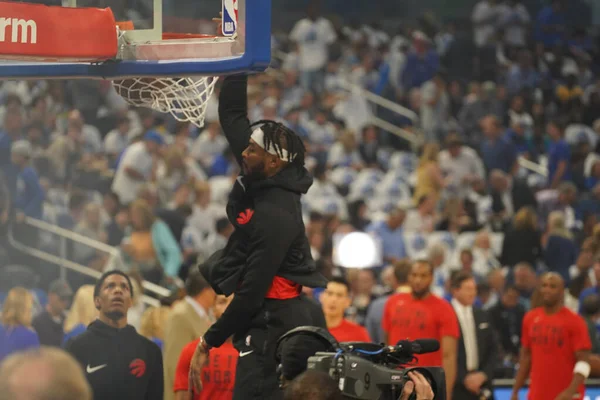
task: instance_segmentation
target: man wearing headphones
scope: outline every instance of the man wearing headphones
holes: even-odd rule
[[[135,328],[127,324],[127,312],[132,305],[133,288],[129,277],[121,271],[113,270],[106,273],[99,278],[94,290],[94,303],[99,312],[99,318],[90,324],[86,332],[68,341],[65,348],[83,367],[86,377],[92,388],[94,399],[129,400],[163,400],[163,370],[162,355],[158,346],[136,332]]]

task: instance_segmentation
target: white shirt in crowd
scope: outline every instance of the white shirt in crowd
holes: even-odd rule
[[[140,141],[131,145],[126,149],[117,169],[112,185],[112,191],[116,193],[123,204],[127,204],[133,201],[136,197],[139,190],[146,181],[150,180],[153,167],[153,157],[148,151],[144,142]],[[144,180],[137,180],[130,178],[126,172],[126,168],[131,168],[140,173],[144,178]]]
[[[474,27],[474,41],[477,47],[482,47],[489,43],[495,34],[496,32],[496,24],[500,14],[499,6],[491,3],[487,0],[482,0],[475,5],[472,15],[472,20]]]
[[[129,139],[128,132],[123,133],[116,129],[112,129],[106,136],[104,140],[104,146],[105,152],[111,155],[118,155],[122,153],[125,149],[129,143]]]
[[[333,167],[342,166],[347,167],[352,166],[358,164],[362,164],[362,160],[360,155],[358,151],[354,150],[350,152],[346,152],[342,143],[337,142],[330,148],[327,161],[329,165]]]
[[[207,168],[211,166],[215,158],[224,152],[228,145],[226,138],[221,133],[212,138],[207,130],[204,130],[193,143],[190,152],[191,156]]]
[[[457,315],[463,338],[466,355],[466,365],[467,371],[475,371],[479,368],[476,329],[472,306],[467,306],[463,305],[455,299],[451,299],[451,303]]]
[[[298,66],[300,71],[315,71],[323,69],[326,65],[328,58],[328,46],[334,42],[338,38],[330,21],[324,18],[319,18],[315,21],[306,18],[297,22],[290,34],[290,39],[299,45]]]
[[[428,80],[422,87],[422,95],[421,118],[423,130],[429,140],[434,140],[439,139],[438,135],[444,128],[450,117],[450,100],[447,92],[444,88],[443,91],[439,96],[435,104],[428,104],[438,96],[438,91],[443,89],[438,88],[433,80]]]
[[[424,216],[419,213],[417,209],[412,209],[407,212],[405,220],[402,226],[405,232],[427,233],[432,231],[434,227],[433,225],[434,221],[433,216],[429,215]]]
[[[217,220],[226,216],[225,210],[220,206],[211,202],[208,206],[203,208],[197,205],[194,205],[192,214],[188,220],[188,225],[194,228],[199,233],[204,236],[215,231],[216,222]]]
[[[504,31],[504,41],[507,45],[523,47],[526,45],[527,25],[530,21],[530,17],[528,12],[524,5],[520,4],[516,4],[513,8],[506,5],[501,5],[499,8],[499,23]]]
[[[465,178],[474,176],[485,179],[485,170],[482,161],[474,150],[466,146],[462,146],[459,155],[453,158],[448,150],[441,151],[439,157],[439,164],[444,176],[451,177],[451,181],[448,189],[452,191],[455,190],[457,195],[462,196],[466,195],[469,186],[463,183]]]

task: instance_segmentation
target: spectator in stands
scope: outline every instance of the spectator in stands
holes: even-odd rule
[[[413,198],[416,205],[423,196],[430,196],[437,205],[443,190],[446,186],[446,182],[442,174],[439,162],[439,146],[436,142],[425,143],[416,172],[417,179]]]
[[[504,287],[499,302],[489,310],[491,318],[492,326],[499,338],[502,351],[501,356],[505,361],[509,361],[514,364],[517,360],[520,346],[521,330],[522,323],[526,310],[524,306],[519,303],[520,293],[516,287],[509,285]]]
[[[182,350],[186,344],[203,336],[210,326],[212,322],[210,311],[214,305],[216,296],[215,292],[197,270],[191,272],[186,281],[186,295],[185,300],[178,303],[174,306],[165,327],[164,338],[164,379],[165,385],[164,400],[175,400],[173,390],[178,361]]]
[[[142,336],[146,337],[159,346],[160,349],[163,350],[164,340],[164,333],[166,324],[167,324],[171,309],[169,307],[162,306],[158,307],[152,307],[147,309],[142,316],[139,332]]]
[[[502,266],[506,266],[512,269],[517,263],[525,262],[531,265],[536,265],[542,255],[541,240],[541,236],[538,230],[537,216],[534,209],[530,207],[524,207],[519,209],[514,217],[511,225],[505,233],[501,251],[500,262]]]
[[[29,349],[39,347],[40,343],[38,335],[32,328],[32,322],[33,298],[30,292],[26,289],[22,287],[15,287],[9,291],[2,307],[2,313],[0,317],[0,362],[12,353]]]
[[[359,171],[363,166],[363,161],[357,147],[358,146],[355,134],[349,130],[340,134],[337,141],[330,149],[327,158],[327,164],[329,168],[344,167],[349,167]]]
[[[202,372],[202,381],[203,385],[202,390],[199,394],[195,394],[190,393],[189,376],[190,365],[194,351],[198,345],[199,338],[187,344],[183,349],[179,358],[177,366],[173,390],[175,394],[175,400],[208,400],[221,398],[226,399],[232,398],[235,379],[235,373],[238,356],[238,352],[233,346],[231,338],[220,347],[214,349],[210,352],[208,361]],[[226,297],[222,295],[217,295],[213,309],[214,319],[219,319],[231,301],[233,296]]]
[[[91,239],[105,244],[107,240],[106,232],[101,222],[101,209],[98,204],[88,203],[85,207],[81,219],[75,227],[74,232]],[[74,243],[72,249],[72,256],[74,261],[80,264],[90,266],[96,269],[101,269],[104,265],[105,260],[104,258],[105,254],[84,244]]]
[[[507,174],[512,175],[516,172],[518,167],[517,158],[517,151],[513,144],[506,140],[504,136],[504,129],[499,118],[489,115],[481,121],[481,127],[485,137],[481,143],[481,153],[484,164],[488,173],[496,169],[500,170]]]
[[[461,336],[458,342],[458,363],[456,383],[452,396],[456,399],[466,400],[473,399],[479,400],[484,389],[490,390],[495,368],[498,362],[498,349],[495,334],[490,324],[491,320],[490,315],[485,311],[473,307],[477,293],[477,286],[473,276],[465,272],[459,272],[453,278],[451,283],[452,293],[451,303],[459,322],[461,332]]]
[[[540,77],[533,64],[533,58],[531,52],[524,49],[519,52],[517,62],[512,65],[506,75],[506,82],[508,93],[511,96],[515,95],[523,91],[533,91],[540,83]]]
[[[143,140],[134,143],[128,146],[124,152],[117,168],[112,185],[112,191],[118,195],[122,204],[127,205],[132,202],[145,181],[149,181],[152,175],[154,162],[152,159],[160,154],[161,148],[164,144],[164,140],[160,134],[154,131],[150,131],[145,134]]]
[[[216,121],[211,121],[205,128],[191,146],[190,151],[191,156],[202,166],[205,171],[209,171],[216,158],[224,152],[228,146],[226,139],[222,134],[220,124]]]
[[[93,295],[94,285],[83,285],[75,292],[74,300],[68,313],[64,325],[64,330],[65,334],[62,342],[63,346],[70,339],[86,331],[88,325],[92,323],[98,317],[98,311],[95,306],[93,299]]]
[[[337,40],[337,35],[330,21],[325,18],[320,16],[317,3],[313,2],[309,7],[307,17],[297,22],[292,29],[290,33],[290,40],[296,43],[298,47],[298,69],[300,73],[300,83],[304,90],[320,93],[324,90],[325,67],[329,58],[329,47]]]
[[[537,15],[535,24],[534,39],[538,42],[543,43],[546,48],[551,48],[564,42],[566,31],[566,21],[564,13],[564,7],[565,5],[563,0],[552,0],[551,4],[543,8]]]
[[[538,282],[534,268],[528,263],[523,262],[516,265],[513,270],[513,283],[515,287],[519,292],[520,296],[520,303],[528,310],[532,308],[531,301]]]
[[[109,159],[111,164],[116,164],[117,159],[127,147],[130,141],[130,137],[129,136],[131,128],[131,124],[129,118],[126,116],[119,116],[117,119],[115,129],[114,129],[107,133],[104,139],[104,150]]]
[[[12,143],[11,151],[11,161],[16,169],[16,188],[14,205],[17,213],[17,220],[22,221],[25,216],[38,219],[42,219],[42,207],[45,195],[40,183],[38,173],[30,166],[31,150],[31,146],[29,142],[22,140]]]
[[[369,335],[375,343],[381,343],[385,341],[384,336],[384,332],[382,326],[382,322],[385,305],[390,296],[381,296],[373,301],[370,305],[367,312],[365,323]],[[408,284],[408,277],[412,266],[410,261],[407,259],[397,260],[393,265],[392,285],[393,293],[410,293],[411,288]]]
[[[36,316],[33,320],[32,325],[39,337],[40,345],[60,347],[63,342],[65,317],[66,318],[65,312],[73,296],[73,291],[66,281],[56,280],[50,284],[48,292],[48,302],[45,307],[45,310]]]
[[[16,177],[13,177],[13,173],[11,165],[11,150],[13,143],[22,139],[23,139],[23,111],[19,99],[19,104],[7,105],[3,121],[2,131],[0,131],[0,167],[7,177],[8,179],[9,188],[13,191],[15,189],[16,181]]]
[[[371,341],[369,335],[364,327],[349,321],[344,318],[344,314],[351,304],[350,286],[345,279],[334,277],[327,285],[327,287],[322,294],[320,298],[329,332],[340,342],[348,342],[352,341],[367,342]]]
[[[518,0],[508,0],[506,3],[500,6],[498,25],[503,32],[503,42],[508,48],[508,53],[513,55],[515,51],[523,48],[527,45],[528,25],[530,22],[530,16],[524,5]]]
[[[548,218],[551,212],[556,211],[562,211],[565,216],[567,229],[572,229],[576,227],[575,213],[573,207],[577,200],[578,191],[576,186],[571,182],[562,182],[555,190],[551,190],[540,192],[536,195],[537,197],[539,206],[537,212],[539,217],[538,222],[542,231],[546,229]]]
[[[440,69],[435,74],[433,78],[425,83],[422,87],[422,104],[420,117],[422,122],[422,128],[424,132],[426,141],[441,141],[446,134],[447,126],[450,120],[450,97],[448,91],[448,77],[446,71]]]
[[[437,204],[434,195],[424,195],[416,200],[416,209],[410,209],[406,214],[406,218],[404,221],[403,227],[404,231],[408,232],[429,233],[433,231],[435,227],[436,213],[435,213]]]
[[[119,246],[122,242],[125,236],[126,230],[130,223],[129,215],[129,211],[127,207],[120,206],[115,215],[113,216],[105,227],[106,231],[107,239],[107,244],[115,247]]]
[[[439,57],[435,48],[432,48],[430,41],[426,34],[421,31],[415,31],[412,36],[413,42],[413,47],[407,54],[404,68],[401,77],[402,87],[405,93],[407,93],[414,88],[420,88],[426,82],[433,78],[439,67]]]
[[[216,204],[211,201],[211,186],[206,182],[197,182],[194,187],[195,191],[195,197],[192,214],[187,221],[189,226],[193,228],[200,237],[205,237],[210,233],[214,232],[217,219],[225,216],[224,213],[223,207]]]
[[[394,262],[402,259],[407,256],[403,234],[404,233],[403,224],[405,220],[406,212],[403,208],[397,208],[388,214],[387,219],[384,221],[373,222],[366,227],[366,232],[375,234],[381,241],[382,245],[383,256],[385,262]]]
[[[564,139],[564,124],[556,119],[547,123],[547,132],[551,141],[548,150],[548,186],[554,189],[558,188],[559,184],[564,181],[569,181],[571,178],[571,168],[570,164],[571,160],[570,148],[568,144]]]
[[[542,240],[544,247],[544,260],[549,271],[558,273],[563,278],[565,282],[570,282],[569,268],[576,263],[577,256],[577,249],[573,239],[572,233],[567,229],[564,214],[560,211],[553,211],[548,218],[548,231]]]
[[[473,93],[473,99],[465,103],[457,115],[459,124],[468,142],[472,146],[479,146],[480,139],[479,135],[480,129],[480,123],[483,118],[490,115],[496,116],[498,118],[504,118],[504,108],[502,102],[496,98],[496,83],[489,81],[485,81],[479,90],[479,85],[473,86],[478,89]]]
[[[415,340],[421,338],[434,338],[440,341],[441,350],[419,356],[418,365],[443,366],[446,374],[446,387],[448,393],[452,393],[456,379],[457,353],[457,341],[460,335],[458,322],[450,304],[446,301],[432,294],[430,289],[432,285],[434,276],[434,267],[428,260],[418,260],[413,263],[409,277],[409,283],[412,290],[411,294],[401,293],[391,295],[385,306],[382,326],[385,332],[385,342],[392,345],[397,343],[401,339]]]
[[[501,13],[499,1],[493,0],[481,0],[474,7],[471,18],[474,29],[474,42],[478,48],[482,48],[493,42],[493,39],[499,27],[498,24]]]
[[[137,268],[145,280],[158,284],[166,279],[170,284],[178,275],[182,260],[179,246],[168,227],[164,222],[156,218],[148,203],[143,200],[135,200],[130,207],[130,214],[132,229],[131,235],[125,238],[121,248],[126,255],[126,262],[130,262],[132,267]]]
[[[485,170],[481,159],[473,149],[464,145],[459,135],[453,132],[447,135],[445,139],[446,149],[442,150],[439,155],[439,166],[448,183],[447,190],[461,197],[465,196],[472,183],[476,178],[485,179]]]
[[[0,400],[19,400],[23,399],[32,400],[92,400],[92,389],[86,380],[80,365],[72,357],[62,350],[51,348],[42,348],[40,349],[12,355],[3,362],[0,367]]]
[[[133,289],[129,277],[120,271],[109,271],[102,275],[94,288],[93,299],[100,316],[92,323],[84,333],[70,340],[66,345],[66,350],[75,357],[86,370],[87,377],[96,399],[107,399],[156,400],[162,399],[163,385],[163,370],[162,355],[158,346],[136,332],[135,328],[127,324],[127,313],[132,301]]]
[[[600,335],[596,323],[600,317],[600,296],[596,294],[593,294],[586,297],[581,307],[582,311],[581,314],[586,323],[592,346],[591,350],[593,354],[600,354]]]

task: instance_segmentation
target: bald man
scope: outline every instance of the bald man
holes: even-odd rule
[[[517,373],[511,399],[517,400],[519,391],[523,386],[530,375],[529,399],[548,399],[561,400],[584,399],[584,381],[590,374],[590,357],[591,343],[586,324],[582,318],[568,309],[563,305],[564,295],[564,281],[560,275],[552,272],[542,276],[540,289],[542,306],[529,311],[524,317],[521,340],[522,344],[519,363],[520,367]]]
[[[43,348],[21,353],[17,353],[5,359],[0,368],[0,400],[92,400],[92,392],[80,366],[68,353],[56,348],[42,347]]]

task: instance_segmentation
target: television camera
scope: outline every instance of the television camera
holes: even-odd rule
[[[354,399],[377,400],[395,400],[399,399],[405,383],[409,381],[408,372],[417,371],[427,379],[433,390],[435,400],[446,400],[445,375],[442,367],[419,367],[412,365],[416,359],[415,355],[438,351],[440,347],[439,342],[433,339],[422,339],[413,341],[405,340],[400,341],[394,346],[388,346],[381,344],[361,342],[349,342],[339,343],[324,329],[312,327],[299,327],[288,332],[280,338],[280,344],[291,336],[300,335],[310,335],[320,337],[326,345],[327,351],[318,351],[307,359],[307,369],[321,371],[326,373],[339,383],[339,387],[345,398]],[[414,392],[410,399],[416,399]]]

